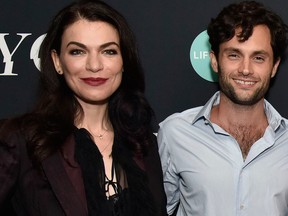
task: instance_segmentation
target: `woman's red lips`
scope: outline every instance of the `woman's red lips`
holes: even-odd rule
[[[80,79],[84,81],[84,83],[85,83],[92,86],[98,86],[103,84],[109,79],[107,78],[94,78],[91,77],[87,78],[82,78]]]

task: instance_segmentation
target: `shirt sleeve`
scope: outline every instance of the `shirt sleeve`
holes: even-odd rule
[[[163,130],[163,126],[162,128],[161,126],[158,132],[157,138],[159,149],[159,153],[161,161],[163,174],[164,187],[167,198],[167,211],[170,216],[173,212],[174,212],[178,205],[179,201],[179,176],[176,171],[173,162],[171,155],[171,152],[169,146],[173,144],[168,141],[165,134],[165,130]]]
[[[156,140],[156,136],[153,143],[151,147],[147,156],[144,160],[147,173],[149,180],[149,186],[155,201],[157,210],[157,215],[162,216],[167,216],[166,207],[166,197],[163,184],[163,178],[162,173],[161,164],[159,156],[157,143]]]
[[[11,197],[16,183],[19,169],[19,155],[20,149],[19,151],[20,146],[19,146],[14,138],[17,137],[8,129],[10,129],[8,125],[1,123],[0,130],[0,211],[8,201]]]

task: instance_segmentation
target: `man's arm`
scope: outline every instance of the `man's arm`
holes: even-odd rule
[[[167,211],[169,215],[172,215],[175,210],[178,206],[179,202],[179,177],[177,173],[175,172],[175,168],[171,156],[171,152],[170,152],[168,140],[167,140],[165,135],[165,131],[161,126],[158,132],[157,138],[159,149],[159,153],[161,161],[163,174],[164,186],[167,198]]]

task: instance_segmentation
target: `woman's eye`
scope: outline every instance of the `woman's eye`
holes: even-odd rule
[[[69,53],[72,55],[80,55],[84,53],[83,51],[78,49],[73,49],[75,50],[71,50]]]
[[[118,54],[117,50],[111,49],[107,49],[109,50],[104,50],[103,53],[107,55],[114,55]]]

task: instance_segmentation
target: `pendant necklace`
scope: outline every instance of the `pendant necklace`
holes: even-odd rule
[[[107,133],[108,129],[105,129],[104,133],[102,134],[96,135],[96,137],[98,137],[101,141],[106,133]]]

